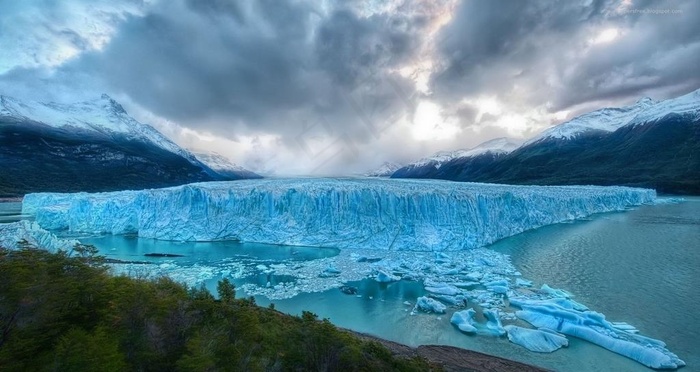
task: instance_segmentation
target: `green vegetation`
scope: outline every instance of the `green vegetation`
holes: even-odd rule
[[[393,370],[406,371],[436,369],[422,359],[404,359],[393,356],[389,350],[377,343],[362,340],[309,312],[297,317],[282,314],[271,308],[260,308],[253,299],[235,299],[236,289],[227,279],[218,283],[219,300],[203,288],[187,288],[167,278],[148,280],[109,275],[107,266],[92,246],[77,245],[72,252],[51,253],[28,246],[15,251],[0,248],[0,370],[114,371],[131,370],[147,371],[176,370],[186,371],[327,370],[357,370],[362,371]]]

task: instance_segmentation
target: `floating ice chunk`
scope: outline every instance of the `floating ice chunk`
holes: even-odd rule
[[[446,309],[446,306],[440,302],[434,299],[427,297],[423,296],[418,298],[416,304],[414,308],[414,312],[417,310],[430,313],[445,313]]]
[[[550,353],[563,347],[569,346],[569,341],[563,336],[554,332],[549,332],[544,330],[530,329],[520,327],[512,325],[508,325],[504,327],[508,335],[508,340],[513,343],[521,346],[531,351],[534,351],[540,353]]]
[[[498,279],[500,280],[491,281],[484,284],[485,287],[489,290],[495,293],[500,294],[505,294],[507,293],[509,289],[509,285],[507,280],[503,279]]]
[[[518,287],[530,287],[534,284],[533,283],[532,281],[519,278],[516,278],[515,285]]]
[[[382,283],[387,283],[397,281],[399,281],[401,278],[385,271],[383,270],[378,270],[378,271],[375,278],[376,281]]]
[[[526,321],[538,328],[548,328],[567,335],[577,337],[603,347],[609,350],[639,362],[651,368],[662,369],[673,369],[686,365],[677,355],[666,349],[663,342],[617,329],[601,314],[589,311],[580,311],[560,306],[554,303],[543,304],[537,301],[519,301],[522,310],[516,312],[517,317]]]
[[[464,306],[466,302],[466,298],[464,296],[460,295],[453,296],[447,295],[435,294],[431,294],[430,296],[448,304],[455,306]]]
[[[520,298],[510,298],[509,300],[512,305],[516,306],[521,307],[529,305],[547,305],[552,304],[561,307],[565,309],[571,309],[581,311],[585,311],[590,309],[588,307],[575,301],[570,299],[560,298],[559,297],[542,300],[536,300]]]
[[[462,288],[470,288],[475,286],[479,284],[480,283],[476,282],[469,281],[467,282],[455,282],[451,284],[455,286],[455,287]]]
[[[486,329],[493,335],[497,336],[501,336],[505,334],[505,330],[502,325],[497,310],[484,310],[483,313],[487,320]]]
[[[568,292],[564,290],[551,288],[551,287],[546,284],[543,284],[539,290],[554,297],[561,298],[569,299],[570,298],[574,296]]]
[[[653,204],[661,205],[664,204],[675,204],[682,203],[686,201],[686,199],[681,197],[657,197]]]
[[[462,293],[462,290],[452,285],[445,283],[427,283],[425,289],[426,291],[437,294],[441,294],[450,296],[454,296]],[[432,284],[429,287],[428,284]]]
[[[614,328],[628,332],[633,333],[638,333],[639,331],[633,326],[625,322],[610,322],[610,323]]]
[[[500,279],[498,280],[491,281],[483,284],[487,287],[496,286],[503,286],[507,287],[508,285],[508,281],[504,279]]]
[[[470,308],[462,311],[455,312],[451,318],[450,322],[456,326],[457,326],[460,331],[467,333],[476,333],[477,329],[475,325],[476,323],[474,319],[475,309]]]
[[[493,292],[499,294],[505,294],[507,293],[509,289],[508,287],[500,286],[492,286],[487,288]]]

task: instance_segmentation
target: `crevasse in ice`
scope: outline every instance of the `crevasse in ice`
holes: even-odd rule
[[[529,229],[583,217],[596,213],[620,210],[632,206],[653,202],[657,194],[652,190],[618,187],[574,186],[521,186],[463,183],[428,180],[320,179],[265,179],[228,182],[201,183],[163,189],[90,194],[28,194],[23,200],[23,213],[32,214],[44,229],[66,229],[77,232],[122,234],[134,233],[142,237],[166,240],[189,241],[235,240],[274,244],[391,250],[440,251],[476,248]]]

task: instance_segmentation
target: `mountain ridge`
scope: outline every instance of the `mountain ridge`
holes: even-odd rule
[[[29,192],[53,191],[58,192],[97,191],[112,191],[128,188],[134,189],[171,186],[192,182],[249,178],[248,175],[220,174],[203,163],[190,152],[179,146],[149,125],[141,123],[132,118],[120,104],[104,93],[97,99],[69,104],[23,101],[4,95],[0,96],[0,165],[4,169],[0,176],[0,196],[17,196]]]
[[[654,188],[663,193],[700,194],[700,89],[682,96],[657,102],[647,98],[640,99],[634,105],[621,108],[605,108],[584,114],[549,129],[510,152],[501,156],[488,154],[471,157],[455,157],[433,169],[428,166],[412,169],[405,167],[392,174],[392,178],[432,178],[472,182],[555,185],[589,184],[594,185],[623,185]]]

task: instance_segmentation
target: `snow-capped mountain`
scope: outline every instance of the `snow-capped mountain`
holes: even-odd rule
[[[372,170],[365,173],[364,176],[369,177],[389,177],[397,170],[402,166],[392,162],[384,162],[377,168]]]
[[[633,105],[620,108],[605,108],[581,115],[571,120],[547,129],[540,134],[527,141],[525,144],[535,143],[544,139],[571,139],[579,135],[593,131],[612,132],[627,124],[641,112],[656,104],[652,99],[646,97],[639,100]]]
[[[0,96],[0,116],[23,120],[38,122],[54,128],[66,130],[80,130],[91,131],[109,136],[120,135],[132,140],[142,140],[149,141],[162,148],[190,159],[194,159],[193,155],[178,146],[149,125],[140,123],[128,115],[121,105],[104,93],[100,98],[93,100],[71,104],[31,102],[23,102],[8,96]]]
[[[508,138],[503,137],[490,140],[482,143],[471,149],[462,149],[454,151],[440,151],[428,157],[419,160],[406,166],[407,167],[420,167],[428,165],[438,168],[443,164],[456,158],[473,157],[487,153],[500,154],[506,154],[516,149],[520,144],[520,143]]]
[[[619,108],[605,108],[581,115],[573,119],[550,128],[526,142],[525,145],[548,139],[571,139],[580,135],[597,131],[612,133],[623,126],[644,124],[672,113],[681,114],[689,113],[697,115],[700,111],[700,89],[686,95],[658,102],[646,97],[639,100],[633,105]]]
[[[656,188],[659,192],[700,194],[700,89],[683,96],[658,102],[648,98],[641,99],[633,105],[620,108],[606,108],[585,114],[549,129],[508,153],[497,156],[455,157],[445,162],[418,162],[426,165],[412,168],[404,167],[393,174],[394,178],[437,178],[463,181],[524,184],[575,184],[626,185]]]
[[[234,178],[246,178],[222,176],[201,162],[192,154],[171,141],[151,126],[140,123],[128,115],[121,105],[105,94],[98,99],[71,104],[47,103],[23,101],[7,96],[0,96],[0,166],[4,170],[0,175],[0,194],[15,195],[33,191],[100,191],[136,188],[160,187],[198,181],[220,180]]]
[[[243,178],[260,178],[262,177],[234,163],[228,158],[215,152],[193,152],[194,156],[200,161],[219,174],[226,177]]]
[[[520,143],[512,139],[503,137],[487,141],[471,149],[464,149],[453,151],[444,151],[438,152],[429,157],[424,158],[400,168],[395,171],[400,178],[421,178],[434,173],[440,169],[443,165],[456,159],[472,159],[482,157],[492,159],[509,153],[519,147]]]

